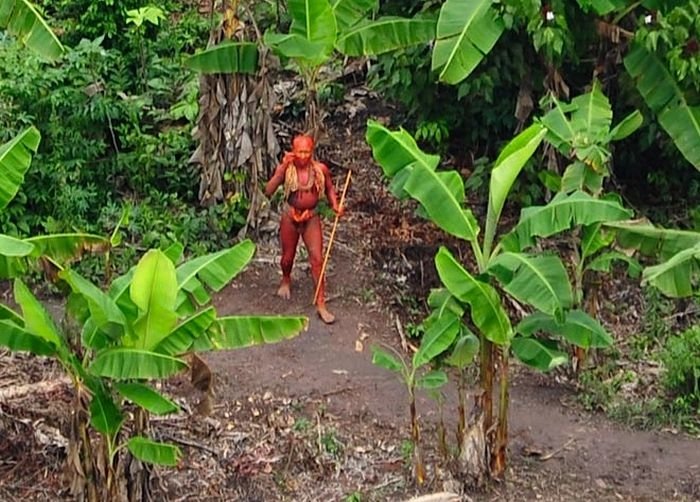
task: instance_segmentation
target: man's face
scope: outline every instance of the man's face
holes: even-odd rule
[[[295,140],[293,145],[294,163],[297,167],[306,167],[310,162],[313,151],[313,141],[311,138],[303,137],[294,138]]]

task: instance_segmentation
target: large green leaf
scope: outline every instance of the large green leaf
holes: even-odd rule
[[[509,343],[512,336],[512,328],[508,317],[501,304],[499,295],[493,287],[475,278],[465,270],[446,248],[441,247],[435,257],[435,262],[438,273],[443,284],[457,299],[470,305],[472,319],[475,325],[487,339],[497,344],[502,345]]]
[[[624,64],[627,70],[636,81],[637,87],[647,104],[657,115],[660,124],[669,135],[685,158],[698,169],[700,169],[700,107],[689,105],[682,90],[678,86],[675,80],[659,58],[640,44],[634,44],[628,55],[624,58]]]
[[[156,379],[165,378],[177,374],[187,366],[183,360],[167,355],[134,348],[115,348],[104,350],[97,355],[89,369],[92,374],[119,380],[138,379]]]
[[[13,351],[25,351],[37,355],[47,356],[52,355],[57,351],[55,345],[44,338],[33,333],[6,319],[0,319],[0,345],[8,348]]]
[[[624,262],[627,266],[627,272],[628,276],[634,279],[638,278],[642,273],[642,266],[636,259],[618,251],[611,251],[598,255],[585,266],[585,270],[591,270],[606,273],[610,273],[612,269],[612,265],[617,262]]]
[[[367,124],[366,141],[371,146],[374,159],[382,168],[385,175],[390,178],[394,177],[398,173],[407,168],[416,165],[420,165],[431,170],[435,170],[440,162],[440,156],[424,153],[417,145],[414,139],[408,132],[401,128],[397,131],[391,131],[379,123],[370,119]]]
[[[501,152],[495,163],[491,174],[488,207],[484,241],[484,255],[488,259],[498,223],[506,199],[515,180],[528,160],[532,156],[546,134],[546,130],[540,124],[533,124],[511,140]]]
[[[437,318],[426,331],[422,339],[420,349],[414,354],[413,361],[413,366],[416,368],[428,363],[445,351],[451,346],[460,329],[461,321],[459,317],[449,312],[446,312]]]
[[[290,33],[301,36],[312,42],[319,42],[332,45],[335,40],[337,32],[337,25],[332,6],[328,0],[288,0],[288,8],[292,21],[290,29]]]
[[[244,42],[226,42],[200,52],[192,56],[185,60],[184,65],[188,68],[203,73],[233,73],[256,74],[258,67],[258,52],[256,44]]]
[[[500,37],[504,29],[503,23],[496,16],[494,11],[490,8],[492,0],[448,0],[442,5],[437,26],[437,36],[432,57],[432,69],[439,71],[439,80],[451,84],[456,84],[465,79],[491,50]]]
[[[642,126],[644,122],[644,118],[642,114],[639,110],[636,110],[627,116],[614,127],[610,134],[613,141],[619,141],[629,136]]]
[[[182,454],[179,448],[174,445],[153,441],[147,438],[140,436],[130,437],[127,443],[127,447],[130,453],[136,458],[144,462],[152,464],[170,466],[176,466]]]
[[[162,251],[153,249],[147,252],[138,263],[130,288],[130,298],[139,309],[140,316],[133,325],[135,334],[134,347],[152,351],[172,330],[177,322],[177,315],[175,308],[178,286],[176,273],[174,264]]]
[[[127,320],[123,313],[113,299],[89,281],[85,279],[76,272],[70,269],[65,269],[59,273],[59,277],[66,281],[74,293],[81,295],[85,300],[90,313],[92,322],[95,328],[105,333],[113,339],[117,339],[124,335],[127,329]],[[92,348],[92,343],[93,337],[85,340]]]
[[[97,431],[110,437],[114,437],[119,430],[123,421],[123,416],[108,390],[101,383],[97,383],[90,386],[93,394],[90,404],[90,422]]]
[[[249,240],[244,240],[233,247],[190,260],[176,268],[177,280],[177,289],[183,289],[189,293],[199,305],[205,305],[210,299],[204,287],[205,286],[217,292],[229,283],[249,262],[255,251],[255,245]]]
[[[0,303],[0,320],[7,320],[13,323],[18,326],[23,327],[24,325],[24,321],[20,315],[8,306]]]
[[[0,255],[10,257],[19,257],[28,256],[34,250],[34,246],[26,241],[9,236],[0,234]]]
[[[616,10],[626,7],[627,2],[624,0],[577,0],[577,2],[584,11],[594,10],[598,15],[604,15]]]
[[[36,153],[40,140],[40,132],[33,126],[26,129],[7,143],[0,145],[0,210],[6,207],[15,196],[23,182],[24,176],[30,165],[32,160],[32,154]],[[0,23],[2,19],[2,10],[6,5],[9,0],[0,0],[4,3],[0,5]]]
[[[611,346],[613,342],[613,338],[599,322],[583,311],[573,310],[566,313],[564,321],[560,323],[553,317],[541,312],[533,313],[521,321],[515,330],[525,336],[531,336],[538,332],[559,336],[571,343],[582,348],[603,348]]]
[[[690,296],[698,292],[698,280],[700,277],[700,243],[690,248],[681,251],[663,263],[645,268],[643,272],[643,283],[647,283],[657,288],[664,294],[671,297],[685,297]]]
[[[415,165],[404,186],[404,190],[420,203],[434,223],[443,230],[450,234],[468,241],[474,241],[479,231],[478,224],[470,209],[462,207],[463,201],[455,198],[454,191],[437,172],[421,165]]]
[[[605,141],[610,131],[613,115],[609,100],[601,90],[600,83],[594,79],[592,90],[585,94],[577,96],[572,100],[573,110],[571,116],[572,127],[578,132],[585,132],[591,140]]]
[[[64,346],[64,340],[62,335],[48,312],[40,302],[20,279],[16,279],[14,283],[14,293],[15,301],[21,306],[26,331],[40,337],[57,348]]]
[[[505,252],[493,259],[489,265],[488,272],[496,276],[507,292],[520,301],[533,306],[543,312],[559,317],[564,315],[564,310],[571,307],[573,302],[571,287],[566,270],[559,257],[555,255],[535,255]]]
[[[571,194],[560,192],[545,206],[535,206],[524,208],[521,212],[520,220],[514,229],[505,238],[504,244],[507,249],[523,250],[535,244],[535,237],[548,237],[573,228],[577,226],[590,225],[603,222],[626,220],[632,216],[633,212],[623,207],[615,200],[602,199],[594,197],[582,191],[577,191]]]
[[[65,233],[61,234],[40,235],[27,238],[25,242],[33,245],[34,249],[30,256],[37,258],[44,256],[52,259],[60,263],[64,263],[68,261],[79,257],[86,252],[102,252],[109,249],[109,239],[98,235],[79,233]]]
[[[372,21],[367,21],[356,25],[340,34],[335,46],[338,51],[347,56],[374,56],[395,50],[409,47],[430,42],[435,36],[435,21],[430,19],[414,19],[395,17],[385,17]]]
[[[180,407],[175,403],[150,387],[144,384],[136,383],[118,382],[115,386],[118,392],[127,399],[132,402],[151,413],[158,415],[164,415],[177,412]]]
[[[659,256],[663,260],[667,260],[679,252],[692,247],[700,242],[700,232],[687,231],[674,229],[667,229],[654,226],[647,221],[639,220],[634,221],[612,222],[605,222],[604,226],[615,231],[618,243],[622,248],[635,249],[648,256]]]
[[[534,338],[516,337],[512,341],[512,349],[517,358],[527,365],[544,372],[548,371],[567,362],[568,358],[566,354],[548,346],[540,340]]]
[[[43,58],[49,60],[57,59],[64,51],[63,46],[31,3],[26,0],[0,0],[0,26],[19,39],[23,44]]]
[[[344,30],[354,25],[366,17],[369,12],[379,8],[379,0],[332,0],[331,3],[333,13],[336,19],[338,32],[342,34]]]
[[[216,322],[216,329],[212,329],[204,336],[200,336],[194,341],[193,349],[199,351],[246,348],[251,346],[278,342],[295,337],[304,329],[306,329],[308,321],[307,317],[281,316],[229,316],[219,318]]]
[[[212,325],[216,319],[216,311],[212,306],[194,315],[180,324],[157,345],[153,350],[157,352],[172,355],[182,354],[190,350],[195,340],[206,333]]]

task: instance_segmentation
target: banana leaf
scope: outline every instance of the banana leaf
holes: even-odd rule
[[[177,446],[169,444],[154,441],[141,436],[130,437],[127,443],[127,447],[130,453],[136,458],[144,462],[157,465],[172,466],[176,466],[181,458],[182,454],[180,450]]]
[[[24,240],[5,235],[0,234],[0,255],[8,257],[21,257],[29,255],[34,249],[33,245],[24,241]]]
[[[108,250],[110,245],[109,239],[98,235],[79,233],[65,233],[61,234],[53,234],[35,236],[24,239],[27,243],[34,245],[34,249],[30,256],[37,258],[44,256],[60,263],[65,263],[73,259],[79,258],[83,253],[88,252],[92,253],[99,252],[104,252]]]
[[[175,403],[150,387],[144,384],[138,383],[117,382],[115,386],[118,392],[125,398],[151,413],[158,415],[164,415],[179,411],[179,406]]]
[[[457,84],[468,76],[491,50],[500,37],[504,29],[502,21],[496,17],[495,12],[490,8],[492,0],[447,0],[441,8],[437,26],[437,37],[433,51],[432,60],[432,71],[439,71],[439,81],[451,84]]]
[[[463,325],[462,325],[460,334],[450,355],[445,360],[446,363],[457,368],[464,369],[471,364],[479,350],[480,344],[479,339]]]
[[[98,348],[94,343],[96,334],[95,330],[100,331],[116,341],[127,332],[128,326],[127,319],[114,300],[96,286],[71,269],[65,269],[58,274],[69,285],[74,293],[82,296],[85,300],[90,313],[91,325],[94,329],[85,331],[91,335],[83,339],[89,347]]]
[[[599,15],[605,15],[609,13],[626,7],[628,3],[624,0],[577,0],[580,7],[587,12],[591,10],[595,11]]]
[[[663,263],[645,268],[643,272],[643,282],[654,286],[667,296],[675,298],[693,296],[698,290],[698,280],[700,277],[700,244],[696,244],[695,246],[681,251]]]
[[[503,308],[497,291],[490,285],[475,278],[465,270],[446,248],[441,247],[435,257],[435,264],[441,281],[451,294],[461,302],[469,304],[471,308],[471,317],[475,325],[488,340],[500,345],[508,344],[512,336],[512,328],[508,316]]]
[[[391,131],[379,123],[373,120],[369,120],[367,126],[366,140],[371,147],[374,159],[382,168],[385,175],[390,178],[409,166],[416,165],[421,165],[431,170],[435,170],[440,162],[440,156],[424,153],[417,145],[414,138],[405,130],[401,128],[397,131]]]
[[[657,114],[660,125],[666,131],[682,154],[696,169],[700,169],[700,107],[689,105],[682,90],[678,86],[675,80],[658,57],[640,44],[634,44],[624,60],[625,67],[636,82],[637,88],[647,104]]]
[[[292,23],[290,27],[290,34],[295,34],[300,36],[311,42],[318,42],[332,46],[336,38],[337,30],[337,25],[331,4],[328,0],[288,0],[288,11],[292,19]]]
[[[90,404],[90,423],[97,431],[112,438],[116,436],[123,422],[124,418],[120,410],[102,382],[97,382],[91,382],[89,386],[93,394]]]
[[[31,126],[23,131],[14,138],[8,142],[0,145],[0,210],[5,208],[17,193],[24,180],[24,176],[30,165],[32,160],[32,154],[36,153],[41,137],[39,132],[35,127]],[[8,0],[0,0],[4,2],[0,8],[0,21],[2,16],[2,9]]]
[[[447,374],[442,370],[432,370],[420,376],[416,379],[416,387],[422,389],[436,389],[441,387],[448,383],[448,379]]]
[[[533,124],[510,141],[500,153],[494,165],[490,181],[489,198],[483,249],[488,260],[496,230],[505,201],[515,180],[528,160],[532,156],[546,134],[546,130],[540,124]]]
[[[24,326],[27,331],[41,338],[58,349],[65,346],[63,335],[57,327],[50,314],[20,279],[16,279],[14,283],[14,297],[16,302],[20,305],[24,321]]]
[[[667,260],[676,254],[686,249],[691,248],[700,243],[700,232],[689,231],[656,227],[644,220],[631,220],[619,222],[606,222],[602,224],[607,228],[615,231],[618,244],[623,248],[637,250],[646,256],[659,256],[661,260]]]
[[[232,73],[255,74],[258,69],[258,50],[256,44],[243,42],[227,42],[207,49],[187,58],[184,63],[185,67],[205,74],[212,73]]]
[[[403,374],[407,370],[402,362],[402,361],[392,354],[376,346],[372,346],[372,363],[377,366],[390,371]]]
[[[179,325],[158,344],[153,350],[156,352],[176,356],[174,355],[183,354],[189,350],[196,339],[206,333],[212,325],[216,319],[216,311],[212,306],[196,314],[184,321]]]
[[[133,324],[135,336],[133,346],[145,350],[152,350],[170,333],[177,323],[177,314],[175,310],[177,294],[177,278],[174,264],[162,251],[153,249],[147,252],[141,259],[137,265],[130,288],[130,297],[134,304],[139,308],[140,316]]]
[[[375,56],[388,52],[430,42],[435,36],[435,21],[430,19],[417,19],[394,17],[383,17],[373,21],[368,20],[358,24],[341,33],[335,43],[335,48],[341,53],[347,56]]]
[[[23,327],[24,325],[24,321],[20,315],[16,312],[6,305],[0,303],[0,320],[7,320],[13,323],[18,326]]]
[[[161,379],[175,375],[188,366],[183,360],[170,356],[140,349],[119,347],[106,349],[97,354],[89,369],[90,373],[94,375],[119,380],[142,379]]]
[[[264,39],[265,44],[273,48],[276,52],[284,57],[301,60],[306,63],[312,66],[316,66],[324,63],[330,57],[333,48],[332,44],[316,41],[311,41],[298,34],[282,34],[270,32],[265,32]]]
[[[228,316],[219,318],[216,322],[216,328],[197,338],[193,344],[193,350],[198,351],[237,349],[258,345],[274,343],[293,338],[307,328],[308,321],[307,317],[281,316]]]
[[[56,348],[54,344],[44,338],[29,331],[6,319],[0,319],[0,346],[6,347],[12,351],[23,351],[42,356],[49,356],[56,353]]]
[[[356,24],[367,16],[368,12],[379,10],[379,0],[332,0],[331,5],[337,24],[337,29],[339,33]]]
[[[545,206],[534,206],[523,209],[518,223],[508,235],[504,237],[503,245],[505,249],[522,251],[533,245],[536,237],[548,237],[581,225],[590,225],[603,222],[619,221],[628,219],[632,216],[633,212],[621,206],[616,200],[596,198],[582,191],[577,191],[571,194],[560,192]]]
[[[613,338],[598,321],[585,312],[578,310],[568,311],[563,322],[559,322],[553,317],[542,312],[533,313],[521,321],[516,327],[516,331],[527,337],[531,336],[538,332],[559,336],[571,343],[582,348],[603,348],[611,346],[613,342]]]
[[[249,262],[255,251],[255,245],[249,240],[245,240],[230,248],[190,260],[176,268],[177,280],[177,289],[182,289],[190,293],[198,304],[202,305],[209,301],[210,297],[206,291],[205,287],[217,292],[229,283]],[[184,297],[180,297],[177,306],[180,307]]]
[[[419,202],[434,223],[445,232],[468,241],[474,241],[479,233],[479,226],[471,210],[462,206],[463,200],[455,199],[455,190],[445,183],[445,178],[434,171],[419,164],[414,166],[411,173],[404,186],[404,190],[413,198]],[[463,184],[460,178],[458,182],[463,186],[457,193],[464,193]],[[453,181],[457,178],[449,178]]]
[[[543,341],[534,338],[520,337],[515,337],[512,341],[511,347],[514,354],[518,359],[527,365],[543,372],[547,372],[556,367],[566,363],[568,360],[567,354],[546,345]]]
[[[438,317],[434,323],[428,328],[422,339],[419,350],[414,354],[413,361],[414,368],[417,368],[428,363],[445,351],[451,346],[460,330],[461,321],[459,317],[449,312]]]
[[[539,310],[558,318],[563,318],[565,309],[572,307],[573,299],[570,282],[565,268],[559,257],[555,255],[540,254],[535,255],[505,252],[496,256],[489,264],[487,271],[498,279],[505,291],[520,301],[533,306]]]
[[[47,60],[54,60],[63,54],[64,48],[33,5],[26,0],[0,0],[0,28],[6,29],[28,48]]]

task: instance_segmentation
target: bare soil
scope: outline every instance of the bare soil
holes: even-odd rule
[[[437,429],[440,422],[439,406],[425,395],[418,402],[428,474],[426,486],[416,487],[412,480],[406,440],[409,436],[407,395],[399,379],[371,363],[371,345],[382,344],[410,356],[402,347],[399,326],[404,330],[415,313],[406,307],[407,292],[420,298],[436,282],[431,256],[444,238],[387,194],[379,172],[363,142],[366,108],[359,107],[352,121],[341,108],[330,120],[332,141],[321,147],[319,157],[330,162],[338,185],[346,168],[352,169],[354,182],[348,195],[349,209],[340,226],[328,273],[329,307],[338,321],[328,327],[317,318],[311,303],[313,293],[309,270],[302,250],[294,270],[291,301],[282,301],[275,294],[280,276],[275,231],[263,231],[255,237],[259,249],[251,265],[215,299],[219,314],[308,314],[309,329],[291,341],[239,351],[210,353],[204,357],[216,375],[214,407],[207,417],[195,412],[200,396],[184,376],[165,386],[182,406],[182,414],[153,420],[153,435],[180,444],[185,456],[176,470],[155,469],[156,500],[325,501],[399,501],[434,492],[456,492],[462,500],[619,500],[640,501],[700,501],[700,440],[675,433],[630,430],[599,415],[584,412],[574,405],[574,387],[555,376],[543,376],[515,366],[511,396],[509,466],[506,480],[478,493],[461,493],[437,450]],[[72,393],[54,364],[43,359],[0,352],[0,500],[70,500],[63,472],[67,414]],[[451,439],[455,416],[453,390],[447,388],[444,418]],[[633,328],[617,317],[620,324],[607,326],[622,334]],[[11,394],[18,385],[29,385],[26,392]],[[274,220],[266,228],[275,229]]]

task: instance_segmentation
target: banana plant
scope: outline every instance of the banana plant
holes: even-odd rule
[[[422,455],[420,428],[416,406],[416,390],[421,389],[430,391],[438,389],[448,382],[445,370],[428,368],[437,358],[452,346],[451,355],[445,362],[458,368],[461,375],[478,350],[478,340],[460,321],[464,309],[444,290],[437,290],[430,294],[429,303],[434,309],[432,313],[424,322],[425,332],[420,348],[413,356],[410,361],[406,361],[398,352],[391,353],[379,347],[373,347],[373,363],[399,375],[406,388],[409,400],[409,407],[411,438],[413,445],[414,474],[417,484],[422,485],[425,481],[425,468]],[[464,395],[464,389],[460,379],[460,403]]]
[[[591,91],[576,97],[569,103],[562,102],[553,97],[548,98],[551,108],[539,121],[548,130],[545,140],[572,162],[564,169],[563,177],[548,185],[559,192],[547,206],[524,208],[520,223],[512,233],[516,243],[514,249],[522,251],[533,245],[535,237],[546,238],[565,229],[568,225],[567,218],[561,216],[574,210],[580,213],[576,220],[582,222],[571,234],[574,288],[574,305],[576,309],[585,309],[593,317],[597,317],[598,307],[595,273],[609,273],[614,262],[623,261],[627,263],[629,276],[636,277],[641,273],[641,266],[632,258],[622,253],[610,249],[614,241],[614,234],[604,229],[600,223],[607,215],[615,221],[631,218],[633,212],[623,210],[613,194],[601,196],[604,180],[610,175],[611,143],[625,138],[636,131],[643,123],[643,117],[637,109],[613,127],[613,113],[609,101],[601,89],[598,81],[594,79]],[[574,349],[575,357],[572,363],[575,373],[579,370],[586,356],[586,351],[581,345]],[[585,224],[587,216],[582,211],[601,213],[594,224]],[[555,178],[555,174],[547,172],[550,181]]]
[[[442,284],[466,314],[459,319],[469,327],[473,327],[479,338],[481,394],[477,398],[476,409],[480,411],[469,428],[481,430],[481,438],[473,438],[466,446],[483,445],[482,451],[460,452],[472,465],[462,467],[474,476],[473,483],[485,477],[484,466],[488,465],[492,476],[502,477],[506,463],[508,392],[508,360],[511,352],[524,363],[544,372],[566,362],[568,357],[553,342],[534,335],[539,331],[553,333],[573,343],[586,346],[610,344],[611,339],[598,323],[584,312],[573,310],[574,298],[568,275],[560,258],[552,253],[524,253],[509,246],[515,238],[511,235],[496,243],[496,231],[507,196],[519,173],[545,137],[547,131],[541,124],[535,123],[518,135],[505,146],[496,160],[491,174],[488,207],[482,239],[481,228],[471,210],[465,206],[464,184],[458,172],[437,170],[439,157],[423,153],[405,130],[391,131],[378,123],[369,121],[366,140],[372,148],[375,159],[391,182],[392,192],[402,198],[411,197],[419,203],[420,211],[447,233],[468,243],[474,256],[473,273],[444,246],[435,255],[436,268]],[[532,212],[524,211],[516,235],[524,239],[522,234],[553,235],[580,225],[593,225],[604,221],[626,219],[630,213],[613,201],[602,202],[583,192],[563,194],[535,218]],[[503,304],[505,297],[530,306],[541,315],[529,318],[529,325],[515,329]],[[492,392],[496,365],[499,369],[500,381],[498,419],[494,425]],[[446,350],[452,343],[437,344]]]
[[[38,12],[35,6],[27,0],[0,0],[0,29],[4,29],[19,40],[25,46],[44,59],[50,61],[58,59],[64,52],[63,46]]]
[[[398,49],[429,42],[435,37],[435,21],[431,19],[390,17],[382,17],[371,21],[370,14],[378,9],[379,0],[289,0],[288,9],[292,22],[288,33],[265,32],[264,43],[282,56],[293,60],[304,82],[306,97],[306,129],[315,132],[320,124],[316,98],[317,80],[321,67],[328,62],[335,50],[346,56],[372,56]]]
[[[55,324],[46,310],[20,279],[15,279],[14,294],[22,312],[17,312],[4,305],[0,311],[0,344],[14,351],[25,351],[38,355],[55,357],[70,377],[75,389],[74,419],[69,461],[77,481],[73,486],[86,491],[90,500],[112,500],[121,489],[121,485],[132,470],[125,466],[134,459],[147,463],[172,466],[177,464],[181,454],[177,446],[161,442],[148,435],[148,414],[167,414],[180,411],[178,405],[153,387],[153,383],[164,380],[185,370],[188,366],[185,355],[190,352],[236,349],[264,343],[273,343],[296,336],[306,325],[308,319],[301,317],[260,316],[219,316],[211,304],[211,292],[221,291],[243,268],[255,252],[251,241],[243,241],[237,246],[177,264],[183,247],[174,246],[165,251],[149,250],[128,273],[115,279],[106,292],[66,267],[57,274],[71,289],[66,308],[81,328],[77,336],[62,330]],[[90,430],[96,431],[103,439],[98,447],[89,440]],[[127,427],[128,416],[133,416],[133,423]],[[127,449],[131,457],[121,454]]]
[[[568,193],[578,190],[585,190],[595,195],[601,192],[604,179],[610,175],[609,165],[611,158],[610,143],[624,139],[635,132],[643,123],[643,115],[637,109],[625,117],[616,126],[612,127],[613,113],[609,101],[601,89],[598,80],[594,80],[591,91],[576,97],[569,103],[561,102],[552,95],[549,99],[552,109],[539,120],[548,130],[546,140],[571,162],[566,168],[560,181],[560,190]]]

